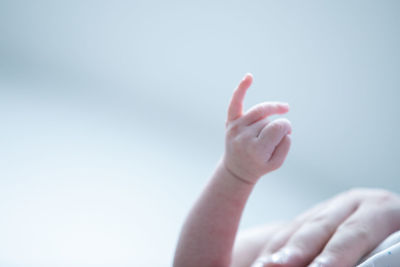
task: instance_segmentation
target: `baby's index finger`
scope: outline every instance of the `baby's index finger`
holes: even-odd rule
[[[243,101],[247,90],[253,82],[253,78],[252,74],[248,73],[247,73],[237,87],[234,92],[228,109],[228,117],[227,121],[229,122],[234,120],[242,116],[243,110]]]
[[[244,123],[248,125],[252,124],[264,118],[274,115],[287,113],[289,111],[289,107],[288,103],[284,102],[265,102],[258,104],[249,109],[243,116]]]

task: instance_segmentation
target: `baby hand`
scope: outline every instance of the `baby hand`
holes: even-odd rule
[[[277,119],[270,122],[268,116],[279,114],[283,114],[289,111],[289,107],[287,103],[273,102],[267,102],[261,103],[253,107],[243,114],[243,100],[246,92],[252,82],[253,78],[251,74],[246,74],[233,94],[228,111],[228,116],[226,124],[226,136],[225,153],[223,158],[223,162],[226,169],[237,178],[251,184],[256,183],[259,178],[267,173],[280,167],[285,159],[290,147],[290,139],[288,135],[292,132],[290,122],[286,119]]]

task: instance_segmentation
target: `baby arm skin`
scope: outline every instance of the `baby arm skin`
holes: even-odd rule
[[[175,267],[197,266],[202,267],[228,267],[231,263],[232,249],[243,209],[254,186],[261,176],[280,167],[284,161],[289,150],[291,126],[288,120],[284,119],[268,120],[268,116],[287,113],[289,109],[287,103],[273,102],[263,102],[243,113],[243,102],[245,94],[253,80],[252,74],[247,74],[234,92],[229,106],[226,127],[225,152],[208,184],[190,212],[183,227],[177,246],[174,262]]]

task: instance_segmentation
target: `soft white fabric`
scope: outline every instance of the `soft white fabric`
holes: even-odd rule
[[[360,261],[361,263],[356,267],[396,267],[400,266],[400,230],[391,235],[386,239],[375,249]]]

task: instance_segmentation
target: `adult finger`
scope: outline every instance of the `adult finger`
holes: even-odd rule
[[[272,115],[281,114],[287,113],[289,110],[289,106],[287,103],[281,102],[264,102],[259,104],[258,104],[249,109],[243,116],[243,124],[248,125],[252,124],[260,120]]]
[[[227,122],[233,121],[234,120],[242,116],[243,110],[243,101],[247,90],[250,86],[252,84],[253,78],[252,74],[247,73],[244,77],[235,90],[232,96],[232,97],[228,110],[228,115]]]
[[[321,266],[354,266],[362,256],[370,251],[389,235],[399,229],[400,225],[400,209],[398,203],[390,202],[384,203],[380,203],[372,205],[363,205],[339,227],[318,257],[311,264],[312,267]]]
[[[357,201],[350,201],[346,198],[342,197],[337,199],[329,204],[326,208],[322,210],[313,216],[300,227],[290,238],[284,247],[270,257],[270,262],[265,266],[275,266],[279,264],[286,267],[305,266],[311,262],[320,252],[342,222],[352,214],[357,208],[359,204]]]
[[[286,225],[282,223],[274,223],[255,227],[239,232],[236,239],[232,257],[232,263],[231,267],[248,266],[252,264],[263,248],[265,244],[266,240],[270,240],[274,236],[276,232],[282,229]]]
[[[303,223],[320,210],[324,209],[327,204],[333,200],[327,200],[322,202],[303,213],[295,218],[293,222],[288,225],[289,226],[284,227],[274,235],[267,243],[260,254],[259,254],[252,267],[263,267],[270,259],[270,255],[282,248],[294,233],[300,228]]]
[[[332,200],[327,200],[320,203],[311,208],[305,212],[296,217],[293,221],[288,227],[284,228],[280,231],[271,239],[263,250],[264,254],[270,254],[277,251],[286,244],[289,239],[309,218],[313,216],[318,212],[326,207]]]

